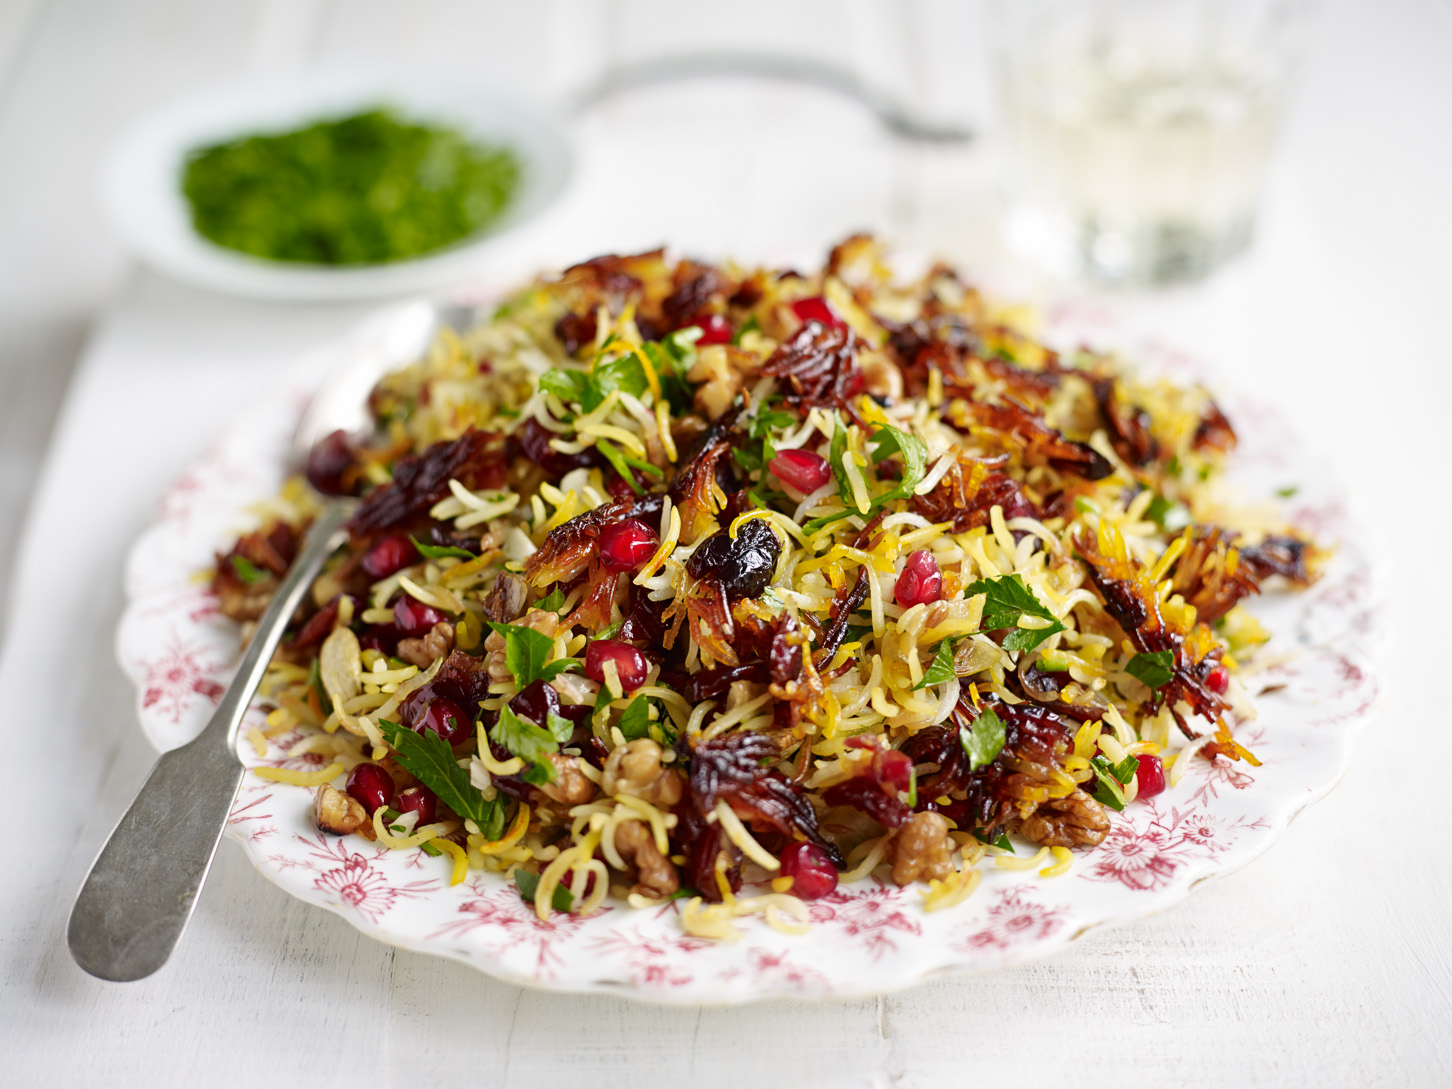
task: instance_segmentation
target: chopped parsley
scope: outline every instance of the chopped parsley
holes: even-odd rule
[[[622,734],[628,742],[648,736],[650,721],[649,706],[646,696],[635,696],[622,714],[618,724]]]
[[[1166,649],[1161,651],[1136,653],[1126,665],[1126,671],[1152,690],[1160,689],[1174,677],[1174,651]]]
[[[261,133],[191,150],[185,163],[181,183],[195,231],[220,247],[275,261],[330,266],[379,264],[433,252],[480,232],[503,213],[518,190],[521,163],[511,150],[477,141],[453,127],[405,120],[386,109],[371,109],[282,132]]]
[[[525,781],[537,785],[554,782],[557,776],[553,762],[547,758],[558,751],[560,743],[551,732],[519,716],[505,706],[500,708],[498,720],[489,731],[490,739],[530,764],[523,774]]]
[[[1006,738],[1006,730],[1003,722],[992,709],[984,709],[971,726],[961,726],[959,732],[960,744],[970,760],[970,773],[990,764],[1002,751]]]
[[[932,661],[919,682],[912,687],[914,692],[929,686],[945,683],[953,679],[956,675],[954,668],[954,639],[945,639],[939,643]]]
[[[245,584],[252,584],[268,578],[268,573],[263,571],[242,555],[234,555],[230,557],[231,565],[238,576]]]
[[[1180,503],[1169,500],[1161,495],[1156,495],[1147,508],[1146,515],[1166,532],[1175,533],[1192,524],[1193,516],[1187,507]]]
[[[537,891],[540,880],[540,876],[523,869],[514,869],[513,878],[523,900],[528,903],[535,904]],[[573,905],[573,897],[566,885],[560,884],[554,889],[551,906],[554,910],[568,912]]]
[[[989,631],[1014,628],[1002,641],[1002,647],[1011,652],[1025,652],[1034,649],[1052,635],[1065,630],[1064,625],[1036,597],[1027,587],[1018,573],[991,579],[978,580],[967,587],[963,596],[970,598],[979,594],[986,595],[982,625],[983,629]],[[1023,616],[1029,616],[1050,622],[1042,627],[1029,629],[1018,627]]]
[[[396,759],[404,768],[438,796],[439,800],[462,818],[472,820],[486,838],[497,839],[502,834],[504,818],[503,796],[498,796],[492,801],[486,801],[478,790],[471,784],[468,772],[460,767],[449,744],[432,731],[420,734],[392,721],[380,718],[378,725],[385,739],[394,750]]]
[[[1098,784],[1093,796],[1101,803],[1117,811],[1122,811],[1127,803],[1123,787],[1131,782],[1137,772],[1138,762],[1134,756],[1128,756],[1117,765],[1111,765],[1106,757],[1096,756],[1090,760],[1091,767]]]
[[[491,622],[490,627],[505,639],[505,663],[521,691],[537,680],[550,680],[562,673],[580,666],[579,660],[572,658],[563,658],[553,662],[548,661],[554,649],[555,641],[542,633],[524,626]]]
[[[462,548],[447,546],[435,546],[422,543],[410,534],[409,539],[421,555],[429,559],[440,559],[448,557],[456,557],[468,560],[476,559],[476,554]]]

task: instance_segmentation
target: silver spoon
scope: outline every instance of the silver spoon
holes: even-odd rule
[[[131,981],[149,976],[164,964],[180,940],[208,872],[245,769],[236,755],[241,720],[290,619],[327,557],[346,540],[343,525],[355,504],[347,500],[330,500],[316,520],[301,551],[259,621],[256,632],[212,718],[196,739],[161,756],[93,865],[69,916],[68,945],[77,963],[90,974],[110,981]],[[353,430],[366,419],[364,405],[368,391],[383,373],[423,353],[439,324],[466,325],[470,311],[413,303],[387,310],[358,330],[347,346],[345,366],[335,370],[311,401],[294,435],[293,454],[300,459],[317,439],[336,429]]]

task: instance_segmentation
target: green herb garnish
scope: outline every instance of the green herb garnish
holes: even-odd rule
[[[1026,586],[1021,575],[1013,574],[992,579],[978,580],[967,587],[963,596],[970,598],[980,593],[986,595],[982,625],[985,631],[1014,628],[1003,640],[1002,647],[1011,652],[1024,652],[1034,649],[1052,635],[1065,630],[1064,625],[1036,597]],[[1018,627],[1022,617],[1027,615],[1050,622],[1045,627],[1030,629]]]
[[[424,544],[410,534],[409,539],[421,555],[429,559],[440,559],[448,557],[456,557],[468,560],[476,559],[476,554],[461,548],[449,546],[436,546]]]
[[[1006,833],[1000,832],[996,839],[989,839],[983,829],[972,829],[972,835],[981,842],[1001,849],[1011,854],[1016,853]]]
[[[1171,501],[1160,495],[1156,495],[1147,508],[1146,515],[1166,532],[1176,533],[1193,523],[1193,516],[1187,507],[1180,503]]]
[[[1285,499],[1293,497],[1298,493],[1300,489],[1298,485],[1288,485],[1276,489],[1275,494],[1279,497]]]
[[[1137,653],[1129,661],[1126,666],[1126,671],[1151,689],[1158,689],[1168,683],[1174,676],[1174,652],[1168,649],[1160,651]]]
[[[929,686],[945,683],[957,676],[954,667],[954,639],[945,639],[938,645],[933,659],[920,681],[912,687],[914,692]]]
[[[618,724],[622,734],[628,741],[646,737],[649,731],[650,719],[648,702],[646,696],[635,696],[622,714]]]
[[[549,659],[554,649],[554,640],[540,632],[524,626],[490,622],[490,627],[505,639],[505,663],[521,691],[536,680],[550,681],[561,673],[581,666],[577,659],[564,658],[550,663]]]
[[[558,776],[556,767],[548,756],[558,751],[559,743],[552,732],[516,715],[506,706],[500,708],[499,718],[489,732],[490,738],[513,754],[529,763],[521,777],[530,784],[540,786],[555,782]]]
[[[190,207],[193,226],[204,237],[225,248],[276,261],[328,265],[379,264],[432,252],[474,235],[499,217],[518,190],[521,165],[512,151],[476,141],[451,127],[404,121],[386,109],[375,109],[306,126],[289,132],[255,135],[191,151],[180,184]]]
[[[535,904],[540,876],[523,869],[515,869],[513,873],[513,878],[523,900],[528,903]],[[556,885],[552,898],[552,909],[568,913],[573,904],[573,896],[564,884]]]
[[[401,765],[437,795],[440,800],[462,818],[473,820],[483,835],[494,840],[502,833],[503,815],[502,796],[488,802],[471,783],[468,772],[459,767],[450,744],[431,731],[420,734],[389,720],[380,719],[378,725],[385,739],[395,752],[395,757]]]
[[[1089,761],[1098,784],[1094,796],[1096,800],[1118,811],[1122,811],[1127,803],[1123,787],[1129,783],[1137,771],[1138,764],[1134,756],[1127,757],[1117,765],[1111,765],[1104,756],[1095,756]]]
[[[992,709],[984,709],[971,726],[962,726],[959,731],[960,743],[965,753],[970,757],[970,773],[989,764],[1001,753],[1006,739],[1005,725]]]
[[[238,576],[245,584],[252,584],[268,578],[268,573],[263,571],[246,558],[240,555],[234,555],[230,557],[231,565]]]

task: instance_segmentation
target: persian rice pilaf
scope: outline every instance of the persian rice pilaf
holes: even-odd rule
[[[247,631],[290,564],[322,493],[360,495],[348,541],[318,578],[263,683],[268,725],[250,733],[261,757],[270,738],[302,731],[286,755],[323,764],[311,772],[259,766],[258,775],[313,788],[318,828],[448,857],[456,884],[472,869],[509,874],[538,912],[594,913],[611,893],[639,907],[681,897],[680,921],[695,935],[734,937],[733,917],[757,913],[782,930],[801,926],[806,902],[871,874],[920,887],[929,911],[970,896],[985,862],[1060,874],[1110,830],[1109,812],[1174,787],[1193,759],[1257,762],[1232,729],[1255,713],[1237,675],[1267,634],[1241,603],[1271,577],[1308,585],[1324,555],[1265,510],[1237,505],[1221,478],[1236,433],[1206,390],[1139,378],[1109,354],[1052,351],[1031,336],[1025,316],[993,304],[947,266],[896,283],[872,238],[851,237],[813,274],[669,260],[662,252],[598,258],[527,286],[467,334],[442,331],[424,359],[383,379],[371,394],[372,434],[330,436],[213,573],[222,610]]]

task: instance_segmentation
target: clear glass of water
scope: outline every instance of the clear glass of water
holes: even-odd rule
[[[1009,149],[1009,238],[1016,248],[1066,276],[1131,287],[1196,280],[1248,246],[1288,83],[1305,22],[1305,4],[1294,0],[993,0],[994,61]]]

